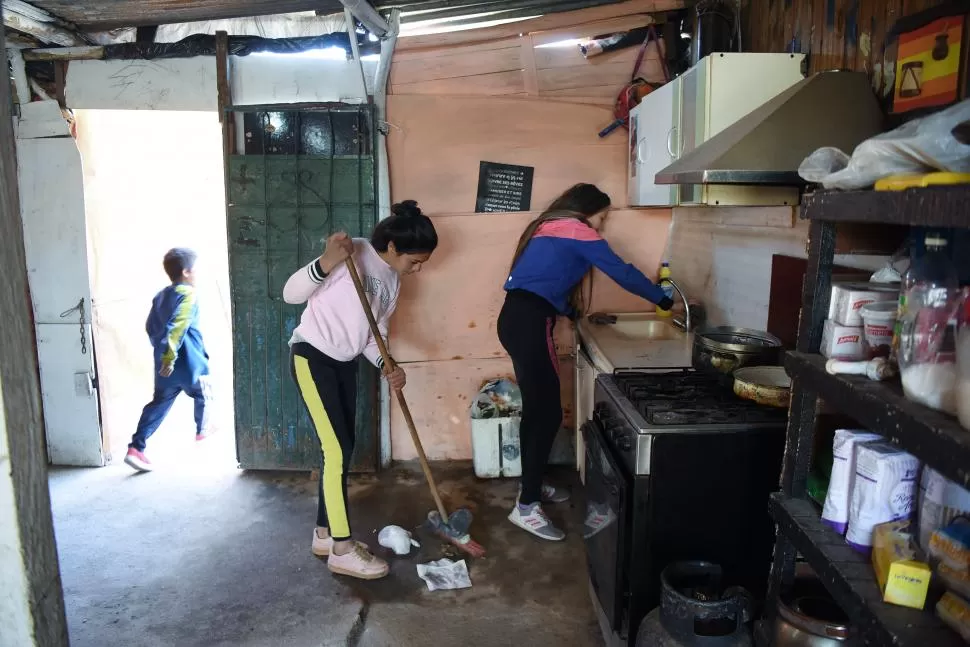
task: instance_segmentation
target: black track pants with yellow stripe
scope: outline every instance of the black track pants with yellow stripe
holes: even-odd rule
[[[348,513],[346,478],[355,442],[355,416],[357,381],[357,361],[341,362],[333,359],[306,343],[295,343],[291,348],[291,368],[301,396],[306,406],[320,442],[323,459],[318,496],[317,526],[327,528],[335,540],[348,539],[351,535]]]

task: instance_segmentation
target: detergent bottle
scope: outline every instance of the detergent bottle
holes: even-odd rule
[[[673,299],[674,295],[674,288],[670,280],[671,278],[671,272],[669,262],[663,261],[659,273],[659,282],[658,284],[668,298]],[[658,316],[665,317],[671,317],[671,310],[664,310],[657,306],[656,312]]]

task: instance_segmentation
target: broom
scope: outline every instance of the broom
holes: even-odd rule
[[[471,512],[465,508],[460,508],[449,516],[442,501],[416,428],[404,395],[402,390],[396,390],[396,394],[399,405],[405,419],[423,471],[428,483],[437,509],[428,513],[428,521],[433,531],[442,538],[473,557],[483,557],[486,550],[471,538],[468,532],[472,518]],[[377,344],[384,363],[385,371],[393,370],[395,365],[388,352],[367,298],[359,275],[352,258],[348,258],[345,262],[366,316],[372,334]]]

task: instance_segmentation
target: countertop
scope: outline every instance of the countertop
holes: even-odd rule
[[[598,372],[608,373],[627,368],[645,369],[678,368],[690,367],[693,336],[669,325],[669,319],[658,317],[654,312],[644,313],[618,314],[616,324],[594,324],[584,317],[578,324],[577,329],[581,348],[586,350]],[[665,323],[672,329],[660,338],[652,330],[656,330],[658,320]]]

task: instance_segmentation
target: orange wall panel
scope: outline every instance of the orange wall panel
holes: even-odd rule
[[[606,107],[499,97],[478,98],[404,95],[388,96],[388,121],[391,125],[388,141],[393,199],[398,200],[409,198],[418,200],[425,211],[430,214],[469,213],[474,211],[480,161],[490,161],[535,167],[531,208],[541,210],[567,187],[578,182],[593,182],[610,194],[618,205],[625,205],[627,150],[625,138],[619,133],[604,139],[598,138],[597,132],[611,121],[611,112]]]
[[[390,332],[391,352],[409,373],[408,399],[431,459],[467,459],[471,457],[469,410],[471,400],[485,379],[511,374],[511,366],[496,336],[496,322],[504,297],[503,286],[516,243],[526,224],[564,190],[576,182],[593,182],[610,194],[617,209],[609,217],[605,234],[619,254],[649,275],[655,275],[667,237],[671,210],[625,210],[628,146],[623,131],[601,140],[596,133],[611,119],[611,111],[604,107],[513,98],[395,95],[388,97],[389,151],[392,200],[416,199],[434,221],[441,244],[419,275],[405,279]],[[534,166],[532,213],[473,214],[480,160]],[[643,312],[650,305],[625,293],[608,278],[594,277],[593,309]],[[571,325],[563,319],[557,327],[557,347],[563,357],[563,403],[571,411],[574,339]],[[404,460],[415,456],[404,420],[394,404],[391,422],[393,459]]]
[[[472,400],[485,381],[491,378],[513,375],[511,363],[507,358],[469,361],[437,361],[406,365],[408,383],[405,394],[420,437],[429,460],[466,460],[471,458],[471,439],[470,408]],[[392,398],[392,453],[394,460],[411,460],[417,456],[402,414],[395,398]],[[561,358],[560,362],[564,416],[564,426],[571,426],[574,376],[574,364],[572,358]]]
[[[655,280],[667,242],[672,213],[671,209],[627,210],[614,210],[607,219],[604,235],[614,250],[626,261],[633,264],[653,280]],[[653,304],[629,293],[603,274],[597,270],[593,276],[591,311],[608,312],[641,312],[655,309]]]
[[[504,298],[503,287],[518,238],[529,221],[539,214],[532,212],[432,217],[439,236],[439,247],[417,276],[409,277],[403,281],[399,303],[391,324],[391,348],[396,360],[403,363],[440,360],[485,359],[506,356],[497,338],[496,323]],[[572,354],[573,340],[568,320],[557,325],[557,345],[561,354]]]

